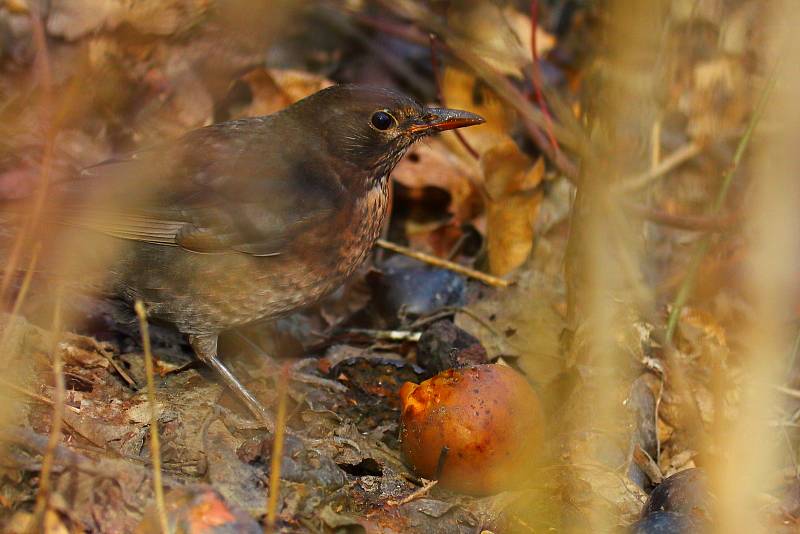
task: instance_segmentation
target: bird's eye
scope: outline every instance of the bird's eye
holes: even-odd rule
[[[371,123],[376,129],[381,130],[386,130],[393,126],[396,122],[394,118],[388,113],[384,111],[377,111],[372,115],[371,119]]]

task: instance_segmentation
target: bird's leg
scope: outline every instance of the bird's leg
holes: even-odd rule
[[[302,368],[311,361],[315,362],[318,360],[311,358],[306,358],[298,361],[291,365],[290,370],[290,376],[291,380],[323,387],[340,392],[347,392],[348,388],[340,383],[335,381],[320,377],[316,375],[303,372]],[[240,331],[237,335],[265,361],[273,370],[279,367],[275,359],[254,341]]]
[[[231,372],[217,357],[217,346],[218,336],[214,334],[206,334],[204,335],[189,335],[189,341],[197,356],[201,361],[210,367],[221,377],[228,389],[234,393],[260,421],[264,423],[271,433],[274,429],[274,420],[271,414],[256,398]]]

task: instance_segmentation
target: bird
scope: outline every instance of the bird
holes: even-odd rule
[[[412,144],[430,134],[484,123],[483,117],[466,111],[426,106],[400,91],[360,85],[332,85],[270,115],[235,119],[192,130],[180,137],[93,165],[55,188],[53,206],[45,217],[49,223],[68,229],[74,243],[94,243],[73,256],[89,262],[102,251],[114,250],[104,258],[101,286],[131,303],[144,302],[148,317],[171,323],[186,336],[198,359],[210,367],[262,422],[272,421],[266,409],[220,360],[217,347],[219,333],[258,321],[274,319],[314,303],[335,290],[363,263],[381,232],[389,209],[389,175]]]

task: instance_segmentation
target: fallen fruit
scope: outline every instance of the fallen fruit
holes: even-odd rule
[[[698,468],[692,468],[676,473],[665,479],[657,486],[653,490],[645,504],[642,511],[642,518],[657,511],[665,511],[701,517],[710,518],[713,506],[709,492],[707,476],[703,470]]]
[[[662,481],[651,493],[642,510],[641,519],[631,526],[631,534],[703,533],[712,531],[711,514],[713,502],[708,490],[708,482],[706,474],[700,469],[693,468],[676,473]]]
[[[539,398],[523,376],[505,365],[490,364],[473,367],[447,370],[420,384],[405,383],[401,389],[402,413],[401,441],[404,454],[416,472],[424,478],[438,479],[440,485],[459,492],[482,495],[498,492],[518,485],[527,479],[541,443],[544,420]]]

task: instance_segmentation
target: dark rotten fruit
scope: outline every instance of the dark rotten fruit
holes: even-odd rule
[[[142,299],[150,316],[175,324],[188,337],[198,357],[216,370],[250,407],[266,421],[270,419],[258,402],[217,359],[217,338],[221,330],[284,314],[314,302],[339,286],[363,261],[380,232],[387,212],[389,174],[411,144],[430,133],[483,123],[482,117],[463,111],[426,107],[404,94],[384,89],[344,85],[327,88],[273,115],[231,121],[192,131],[177,140],[90,168],[55,193],[57,206],[48,213],[50,228],[72,228],[75,247],[91,238],[92,246],[70,251],[70,257],[82,257],[88,266],[95,255],[108,261],[101,286],[131,301]]]

